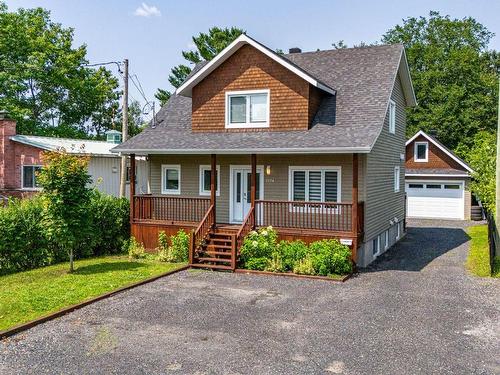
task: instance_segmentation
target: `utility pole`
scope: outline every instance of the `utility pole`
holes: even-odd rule
[[[125,142],[128,138],[128,75],[128,59],[124,59],[124,90],[123,94],[122,115],[122,142]],[[121,156],[120,187],[120,197],[125,197],[126,177],[126,165],[127,157],[123,155]]]

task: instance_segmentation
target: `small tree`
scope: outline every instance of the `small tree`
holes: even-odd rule
[[[89,217],[87,210],[89,206],[91,195],[91,189],[87,186],[91,179],[87,171],[88,165],[88,158],[69,154],[64,151],[59,152],[45,152],[42,157],[44,165],[38,176],[38,181],[43,190],[44,213],[43,217],[47,231],[47,236],[60,246],[68,253],[70,264],[70,272],[73,272],[74,251],[83,241],[87,234],[85,228],[90,227],[86,224]]]

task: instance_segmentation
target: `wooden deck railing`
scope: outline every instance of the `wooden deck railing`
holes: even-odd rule
[[[243,240],[246,235],[255,228],[255,211],[254,207],[251,207],[249,211],[241,225],[236,235],[236,250],[239,251],[243,243]]]
[[[256,203],[256,218],[257,226],[268,226],[303,229],[318,230],[341,232],[352,232],[353,225],[352,221],[353,215],[353,203],[316,202],[282,201],[258,200]],[[363,216],[358,214],[358,227]]]
[[[190,238],[189,257],[189,264],[193,264],[195,256],[196,249],[201,246],[203,242],[209,234],[213,229],[215,222],[215,214],[214,205],[210,205],[203,218],[198,226],[196,230],[192,231]]]
[[[134,198],[134,210],[133,221],[169,221],[192,222],[200,222],[210,206],[210,198],[186,197],[177,197],[153,195],[136,195]]]

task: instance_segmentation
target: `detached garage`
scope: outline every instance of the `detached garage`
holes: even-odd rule
[[[405,187],[407,195],[407,217],[422,218],[453,219],[463,220],[470,219],[470,211],[471,195],[468,189],[472,171],[469,166],[433,137],[421,130],[406,143],[406,158]]]

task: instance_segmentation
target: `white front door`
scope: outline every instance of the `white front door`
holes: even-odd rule
[[[233,223],[242,223],[251,207],[251,199],[250,195],[251,185],[251,167],[237,167],[232,168],[231,177],[231,210],[230,221]],[[260,199],[262,184],[262,172],[257,169],[256,184],[256,199]]]

